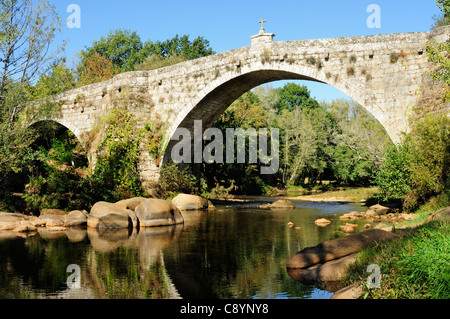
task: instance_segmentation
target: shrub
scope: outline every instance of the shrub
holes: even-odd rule
[[[160,173],[160,178],[159,182],[155,186],[155,190],[158,197],[164,198],[168,198],[180,193],[194,194],[198,193],[197,184],[197,178],[191,174],[188,167],[183,168],[173,162],[169,162],[162,166]]]

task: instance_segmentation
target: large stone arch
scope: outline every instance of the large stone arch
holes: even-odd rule
[[[169,161],[171,149],[178,142],[170,140],[177,128],[186,128],[193,132],[193,128],[194,120],[202,120],[204,130],[212,126],[219,117],[236,99],[246,92],[260,85],[271,82],[281,80],[305,80],[318,82],[331,85],[357,102],[372,114],[383,126],[392,140],[396,142],[401,131],[394,131],[385,126],[383,122],[384,118],[382,108],[378,106],[376,102],[367,99],[361,88],[352,86],[344,79],[335,81],[327,79],[326,73],[316,68],[298,64],[296,65],[281,62],[273,63],[265,63],[257,62],[248,64],[238,72],[234,71],[228,72],[210,83],[201,90],[181,111],[169,127],[167,136],[166,145],[167,145],[164,157],[164,162]]]

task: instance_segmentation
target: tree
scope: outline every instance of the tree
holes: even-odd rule
[[[332,116],[335,126],[331,137],[331,141],[334,147],[330,148],[330,153],[331,167],[335,177],[339,183],[350,185],[360,184],[361,185],[366,185],[371,182],[384,159],[385,155],[385,149],[393,144],[382,125],[368,112],[361,106],[353,101],[339,99],[326,104],[325,102],[324,106]]]
[[[106,59],[112,61],[113,67],[118,68],[120,72],[133,71],[137,65],[143,61],[143,54],[141,51],[143,48],[143,44],[138,34],[134,31],[118,29],[114,31],[110,31],[106,37],[101,37],[99,41],[94,41],[90,47],[88,47],[83,51],[81,51],[81,63],[79,67],[79,73],[81,74],[87,66],[87,61],[91,60],[95,57],[101,56]]]
[[[0,2],[0,94],[3,98],[5,87],[10,80],[19,82],[25,84],[31,83],[41,72],[45,71],[49,62],[55,58],[56,54],[49,54],[49,48],[57,33],[61,25],[61,21],[56,13],[55,8],[46,1],[40,1],[35,5],[32,0],[5,0]]]
[[[46,1],[41,1],[35,5],[32,0],[5,0],[0,2],[0,135],[0,188],[4,190],[8,188],[8,180],[14,174],[24,169],[34,156],[29,147],[36,137],[31,129],[25,113],[26,107],[31,98],[30,92],[32,83],[40,73],[44,73],[57,59],[57,54],[50,54],[49,49],[59,29],[61,22],[54,8]],[[42,113],[51,110],[50,104],[43,103],[34,113]]]
[[[112,78],[119,73],[119,67],[115,66],[111,58],[107,58],[96,52],[90,56],[85,58],[83,62],[84,66],[81,73],[79,77],[78,85],[82,86],[107,80]]]
[[[311,108],[309,109],[320,107],[319,103],[315,99],[311,98],[310,93],[306,86],[301,86],[297,84],[293,83],[287,83],[283,88],[279,89],[279,100],[276,107],[279,113],[286,109],[288,110],[292,110],[295,108]]]
[[[443,102],[447,102],[450,101],[450,42],[440,43],[435,42],[437,41],[429,41],[426,48],[428,57],[435,67],[430,73],[431,78],[435,81],[443,83]]]
[[[207,56],[215,54],[215,53],[210,46],[210,42],[202,37],[196,37],[193,41],[189,40],[189,35],[184,35],[180,37],[178,34],[175,37],[162,42],[160,41],[153,43],[149,41],[145,43],[143,51],[144,55],[149,56],[155,53],[161,56],[165,57],[182,56],[189,60]]]
[[[48,73],[44,74],[40,77],[33,90],[33,96],[38,99],[42,98],[63,92],[72,89],[76,87],[76,81],[74,72],[66,67],[66,65],[62,63],[63,64],[54,64],[51,68]]]
[[[434,19],[435,19],[435,23],[433,27],[434,28],[450,24],[450,0],[437,0],[436,5],[441,9],[442,13],[440,16],[435,16]]]
[[[278,123],[283,132],[283,137],[281,141],[283,144],[283,159],[279,162],[284,165],[283,170],[283,181],[287,184],[295,183],[300,178],[304,179],[308,177],[308,182],[313,182],[317,180],[319,175],[323,173],[327,164],[327,160],[325,154],[325,150],[329,142],[328,138],[330,134],[331,122],[324,109],[319,106],[319,108],[308,108],[304,109],[296,108],[291,111],[284,109],[281,114]]]
[[[162,42],[160,41],[154,42],[148,41],[144,43],[144,46],[141,52],[143,59],[142,63],[135,67],[139,70],[151,70],[176,64],[182,62],[214,54],[216,53],[210,48],[210,42],[202,37],[198,37],[191,41],[190,42],[188,34],[181,37],[177,35],[173,38]]]

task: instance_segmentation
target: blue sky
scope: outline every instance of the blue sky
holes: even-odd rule
[[[190,34],[191,39],[201,35],[209,41],[216,53],[250,45],[250,36],[258,33],[260,26],[257,22],[263,17],[266,21],[265,26],[266,32],[276,33],[275,41],[281,41],[369,35],[376,34],[429,31],[433,22],[433,16],[440,13],[435,0],[308,0],[228,0],[224,1],[208,0],[127,0],[48,0],[53,3],[64,21],[68,18],[67,7],[71,4],[77,4],[81,10],[81,28],[63,28],[58,40],[69,40],[66,50],[67,60],[72,61],[76,54],[94,41],[107,34],[110,30],[127,29],[137,32],[143,41],[150,40],[165,40],[178,35]],[[346,96],[330,86],[309,82],[298,82],[307,85],[317,100],[329,100]],[[368,28],[366,21],[371,14],[366,11],[369,4],[377,4],[381,11],[381,28]]]

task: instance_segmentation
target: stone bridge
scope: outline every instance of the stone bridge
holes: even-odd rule
[[[331,85],[344,93],[367,109],[384,127],[393,141],[399,142],[402,132],[408,131],[408,118],[413,107],[418,104],[422,86],[427,80],[430,67],[425,50],[428,40],[444,42],[450,38],[450,25],[430,32],[392,34],[356,37],[278,42],[273,41],[274,35],[261,29],[259,34],[251,37],[251,45],[241,48],[155,70],[122,73],[110,80],[68,91],[53,97],[62,108],[51,118],[41,120],[53,120],[63,125],[73,132],[87,149],[91,162],[95,153],[88,141],[89,134],[112,109],[126,104],[128,108],[139,120],[141,126],[147,121],[163,121],[165,132],[165,151],[169,156],[172,145],[170,138],[179,126],[193,131],[193,120],[203,120],[203,129],[210,127],[221,114],[242,94],[259,85],[276,80],[311,80]],[[159,180],[159,165],[143,150],[139,166],[142,184]]]

